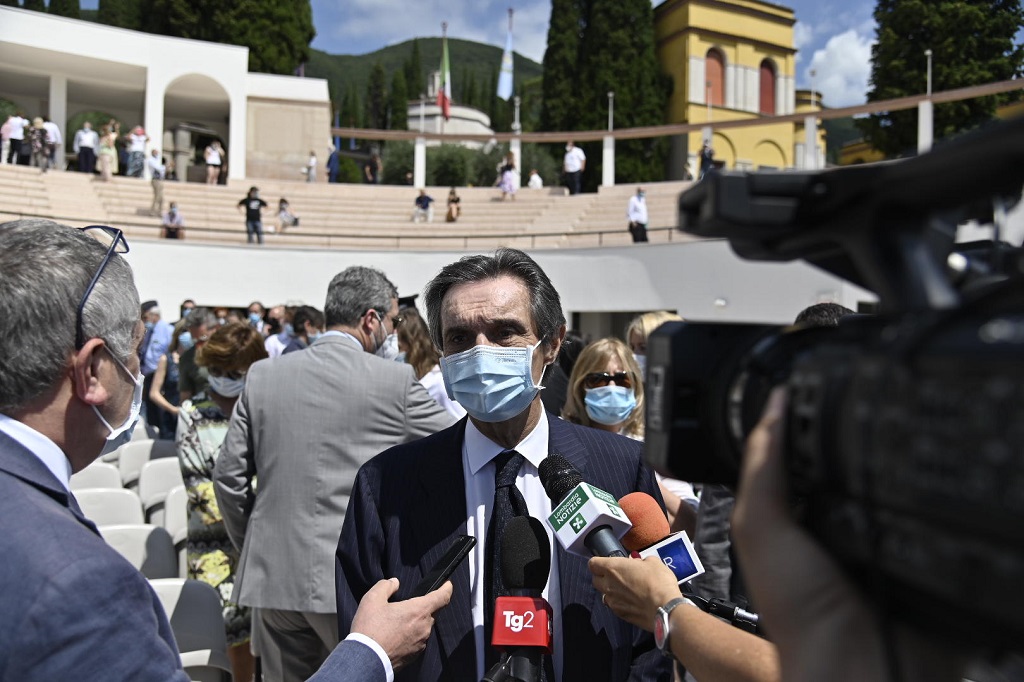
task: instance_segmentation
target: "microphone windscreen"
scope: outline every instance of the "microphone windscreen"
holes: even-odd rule
[[[538,466],[539,476],[546,493],[551,501],[556,504],[562,501],[569,492],[583,481],[581,474],[566,458],[557,454],[549,454]]]
[[[543,525],[539,519],[529,516],[517,516],[508,520],[501,538],[500,561],[500,569],[505,586],[509,589],[542,591],[547,583],[550,571],[551,551],[550,541]]]
[[[649,494],[642,492],[634,492],[623,496],[618,503],[632,524],[632,528],[620,539],[623,547],[630,551],[639,551],[663,539],[670,534],[671,530],[664,511],[657,501]]]

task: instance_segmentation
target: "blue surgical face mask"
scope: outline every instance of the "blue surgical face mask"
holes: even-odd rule
[[[625,422],[629,417],[636,406],[636,399],[634,391],[630,388],[621,387],[613,384],[592,389],[586,389],[584,402],[586,411],[589,417],[595,422],[605,425],[613,426]]]
[[[232,379],[228,377],[219,377],[211,374],[209,377],[209,384],[211,389],[220,396],[227,398],[234,398],[240,395],[245,385],[245,375],[237,379]]]
[[[144,323],[144,327],[146,331],[151,331],[154,327],[154,322],[150,321],[145,321]]]
[[[248,315],[249,322],[254,326],[258,325],[262,320],[261,314],[254,312],[250,312]]]
[[[190,332],[186,331],[179,335],[178,342],[178,350],[180,353],[184,353],[194,346],[195,342]]]
[[[284,326],[284,330],[287,335],[290,336],[294,336],[294,328],[292,324],[287,322]]]
[[[308,334],[307,335],[308,344],[310,345],[314,343],[318,339],[322,336],[322,333],[317,332],[313,332]]]
[[[532,355],[541,342],[531,347],[509,347],[477,346],[463,352],[440,358],[443,379],[449,398],[460,403],[471,416],[482,422],[499,422],[508,420],[524,411],[534,399],[542,386],[534,383],[532,371]]]
[[[397,333],[393,332],[385,336],[383,340],[378,342],[375,335],[374,340],[377,345],[375,353],[378,357],[389,360],[395,360],[399,353]],[[377,312],[381,330],[386,332],[383,322],[383,317]]]
[[[395,361],[401,363],[406,363],[407,353],[403,352],[399,352],[397,356],[395,357]]]
[[[142,397],[144,382],[144,377],[141,373],[136,378],[128,369],[108,348],[104,346],[119,367],[131,378],[135,385],[132,401],[129,413],[121,424],[116,428],[111,426],[106,420],[95,405],[92,405],[92,409],[100,421],[109,431],[103,451],[104,454],[112,451],[130,441],[134,429],[139,419],[142,403]]]

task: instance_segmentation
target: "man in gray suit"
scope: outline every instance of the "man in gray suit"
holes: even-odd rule
[[[327,331],[304,351],[256,363],[250,369],[214,471],[215,490],[230,538],[242,550],[233,600],[259,609],[259,647],[268,680],[304,680],[316,671],[339,641],[334,578],[334,557],[355,474],[364,462],[393,445],[417,439],[449,426],[453,419],[425,392],[409,365],[393,361],[398,352],[394,328],[400,323],[396,288],[380,271],[356,266],[339,273],[329,285],[324,311]]]

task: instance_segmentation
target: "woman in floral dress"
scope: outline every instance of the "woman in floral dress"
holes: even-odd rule
[[[247,681],[253,677],[254,664],[249,645],[251,618],[249,609],[230,602],[239,555],[230,541],[215,498],[212,479],[214,464],[227,431],[231,412],[244,385],[246,372],[252,363],[267,357],[262,336],[245,323],[229,323],[212,333],[197,353],[197,363],[209,371],[210,387],[180,405],[176,437],[177,450],[189,499],[188,508],[189,518],[187,548],[188,577],[210,584],[219,592],[222,602],[228,645],[228,653],[233,669],[233,679]]]

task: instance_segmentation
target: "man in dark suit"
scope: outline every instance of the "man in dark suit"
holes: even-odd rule
[[[540,484],[537,467],[548,454],[558,453],[574,464],[585,480],[617,497],[640,489],[661,500],[653,474],[641,461],[641,444],[626,438],[566,423],[546,414],[539,397],[542,370],[556,359],[566,330],[559,297],[544,272],[523,252],[502,248],[493,256],[471,256],[445,267],[428,286],[425,298],[432,339],[442,353],[441,365],[448,396],[460,402],[470,415],[450,428],[421,440],[393,447],[362,466],[355,481],[336,556],[339,623],[342,635],[349,631],[359,599],[380,578],[396,576],[405,587],[396,596],[403,599],[446,550],[454,537],[464,533],[478,538],[478,545],[452,575],[454,589],[451,606],[437,614],[437,635],[429,640],[423,657],[396,676],[397,680],[479,680],[497,655],[490,645],[488,606],[504,592],[492,569],[499,531],[490,526],[508,510],[500,495],[513,496],[512,506],[525,505],[530,515],[544,519],[552,507]],[[544,663],[546,680],[671,680],[670,661],[656,650],[651,636],[617,618],[602,603],[590,580],[586,558],[567,553],[553,542],[551,571],[544,595],[553,607],[554,654]]]
[[[42,220],[22,220],[0,226],[0,375],[0,557],[0,680],[189,680],[181,667],[177,646],[161,604],[144,577],[102,539],[93,524],[84,517],[69,488],[70,475],[92,462],[106,445],[129,437],[140,412],[142,379],[137,351],[143,336],[138,297],[129,265],[116,253],[127,249],[119,230],[81,231]],[[96,233],[106,244],[89,236]]]

